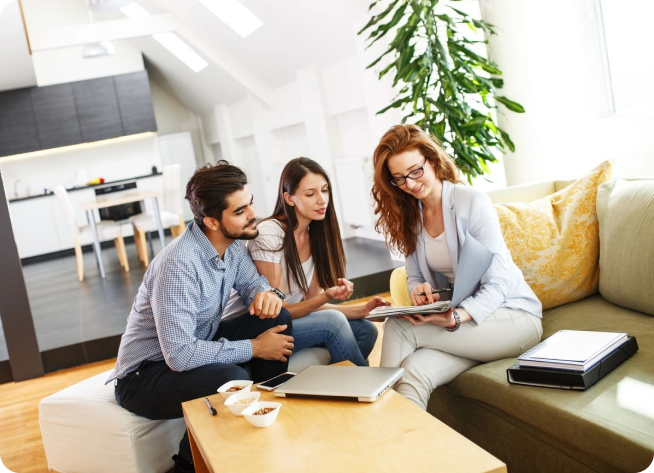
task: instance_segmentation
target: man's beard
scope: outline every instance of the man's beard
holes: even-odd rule
[[[223,226],[222,222],[219,222],[219,227],[224,237],[229,239],[238,240],[251,240],[256,238],[259,234],[259,230],[255,227],[255,229],[250,231],[251,232],[246,231],[246,228],[253,223],[257,221],[254,219],[250,221],[247,224],[240,233],[231,233]]]

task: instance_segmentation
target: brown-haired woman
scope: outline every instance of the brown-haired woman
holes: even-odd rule
[[[384,232],[388,245],[405,255],[409,292],[414,305],[423,305],[439,300],[438,294],[432,295],[432,288],[452,288],[457,275],[458,258],[466,238],[474,238],[493,253],[492,261],[476,293],[465,299],[455,308],[441,314],[404,316],[385,322],[381,366],[402,367],[406,370],[397,387],[397,391],[425,410],[433,389],[451,381],[464,371],[480,363],[516,356],[537,344],[542,336],[542,306],[514,263],[504,241],[495,211],[488,196],[484,193],[461,184],[454,162],[429,135],[415,125],[395,125],[383,135],[374,153],[374,183],[372,192],[378,216],[376,230]]]
[[[325,170],[316,162],[307,158],[296,158],[287,163],[281,175],[277,202],[272,216],[258,224],[259,236],[247,246],[259,272],[265,276],[274,287],[283,288],[287,294],[287,309],[293,318],[294,353],[308,347],[323,346],[329,350],[333,362],[348,360],[360,366],[366,365],[366,360],[373,348],[377,337],[377,329],[370,321],[362,320],[374,307],[387,304],[380,296],[363,305],[341,307],[328,304],[332,299],[345,300],[352,296],[353,284],[345,278],[345,259],[338,222],[331,195],[331,183]]]

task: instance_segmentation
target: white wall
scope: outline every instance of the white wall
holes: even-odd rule
[[[473,181],[476,188],[487,190],[538,180],[575,178],[582,175],[606,159],[614,159],[616,176],[654,176],[654,109],[630,114],[610,114],[606,70],[595,0],[553,0],[549,2],[513,0],[479,0],[481,16],[495,26],[498,34],[490,38],[490,56],[504,72],[505,87],[499,92],[524,105],[528,113],[518,114],[500,108],[498,120],[515,142],[517,152],[500,157],[500,162],[490,165],[491,174]],[[326,160],[332,167],[360,161],[363,168],[363,184],[368,196],[371,186],[370,159],[380,136],[401,118],[395,109],[381,116],[375,114],[395,97],[388,76],[380,82],[377,77],[381,66],[365,69],[387,46],[382,41],[367,50],[363,38],[357,36],[357,53],[329,64],[313,66],[318,70],[319,87],[308,90],[300,70],[295,80],[273,90],[273,104],[264,111],[274,138],[265,159],[260,154],[258,171],[264,181],[275,181],[284,163],[300,155]],[[257,133],[253,124],[256,118],[246,100],[223,108],[220,116],[209,116],[207,134],[213,136],[225,159],[242,159],[233,142]],[[318,98],[321,112],[316,115],[307,98],[309,93]],[[214,122],[227,122],[231,132],[221,137]],[[375,236],[369,225],[349,234]],[[646,58],[654,44],[635,44]],[[348,189],[340,189],[341,200],[348,198]],[[321,121],[319,135],[315,134],[316,120]],[[327,136],[328,149],[315,141],[323,143]]]
[[[605,159],[614,159],[615,176],[654,176],[654,140],[650,131],[654,125],[653,110],[644,110],[638,115],[621,115],[609,114],[604,64],[594,0],[552,0],[548,1],[496,0],[480,0],[483,18],[497,27],[498,35],[490,38],[490,54],[504,73],[505,86],[501,93],[525,106],[526,114],[505,113],[499,116],[500,125],[509,132],[516,146],[516,152],[505,157],[505,167],[508,185],[537,180],[572,178],[583,175]],[[643,56],[652,50],[643,44],[633,44],[635,48],[643,48]]]
[[[102,177],[110,181],[150,174],[153,165],[162,170],[162,165],[157,142],[157,136],[154,132],[99,142],[54,149],[46,152],[38,152],[17,158],[4,158],[0,161],[7,197],[12,198],[40,194],[58,184],[70,187],[75,183],[78,170],[84,171],[89,178]],[[15,188],[19,195],[15,195]]]
[[[255,189],[256,207],[262,217],[272,211],[282,169],[289,160],[301,156],[309,157],[321,162],[331,176],[336,190],[335,200],[343,202],[353,197],[347,187],[338,189],[337,165],[351,170],[352,166],[362,169],[347,184],[357,188],[356,198],[363,196],[366,216],[361,220],[369,224],[372,204],[369,195],[372,184],[371,176],[363,172],[363,165],[371,167],[371,158],[378,136],[373,136],[370,120],[377,110],[370,112],[365,87],[362,60],[355,54],[322,67],[313,66],[298,72],[298,78],[273,90],[271,107],[253,107],[253,99],[247,99],[228,106],[219,104],[212,114],[203,117],[204,133],[214,149],[214,154],[245,168]],[[346,221],[341,221],[345,236],[363,236],[379,238],[370,225],[363,225],[356,229],[351,228]],[[257,147],[257,142],[268,144],[263,150]]]
[[[177,98],[170,94],[155,81],[151,79],[150,86],[157,128],[157,132],[159,136],[183,132],[190,132],[192,139],[196,162],[198,166],[213,161],[212,151],[203,135],[204,132],[201,119],[196,115],[187,109]]]

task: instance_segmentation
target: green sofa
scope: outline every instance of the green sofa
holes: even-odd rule
[[[562,329],[626,332],[638,339],[639,351],[586,392],[513,385],[507,382],[506,369],[515,363],[517,359],[506,359],[480,365],[464,373],[452,382],[435,390],[430,399],[428,411],[506,463],[509,473],[568,472],[641,472],[650,465],[654,457],[654,180],[615,180],[602,184],[598,191],[597,210],[600,227],[600,277],[599,292],[584,299],[544,311],[543,324],[545,338]],[[552,193],[565,186],[569,182],[551,182],[512,188],[489,194],[495,202],[528,202]]]

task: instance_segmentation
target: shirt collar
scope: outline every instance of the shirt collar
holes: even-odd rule
[[[228,246],[222,260],[217,251],[200,228],[195,222],[191,222],[188,227],[208,260],[214,260],[218,262],[220,266],[226,262],[229,258],[229,256],[234,249],[233,247],[239,244],[239,240],[236,240]]]
[[[198,243],[203,252],[208,260],[219,258],[218,252],[208,239],[201,229],[194,221],[189,224],[189,228],[192,234]]]

